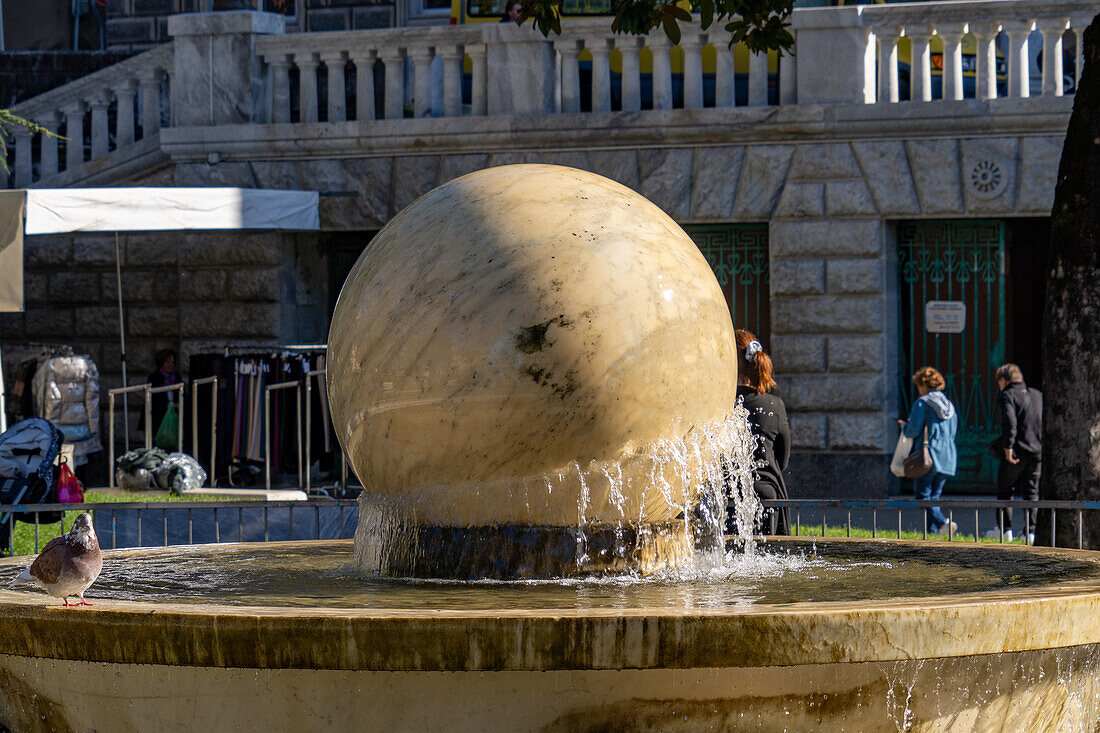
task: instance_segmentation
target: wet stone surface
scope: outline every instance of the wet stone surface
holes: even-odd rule
[[[589,609],[718,609],[765,605],[920,598],[1039,587],[1069,580],[1086,580],[1100,576],[1100,566],[1056,556],[1002,551],[998,548],[946,548],[866,542],[835,543],[819,546],[804,542],[769,542],[754,559],[730,552],[723,567],[639,577],[632,575],[600,575],[562,580],[512,581],[438,581],[366,577],[353,570],[351,541],[316,544],[282,544],[269,547],[196,546],[183,558],[178,550],[107,553],[103,573],[88,596],[96,598],[178,604],[199,603],[325,608],[458,610]]]

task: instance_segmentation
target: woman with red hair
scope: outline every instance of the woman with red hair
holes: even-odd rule
[[[953,404],[944,392],[945,380],[941,373],[931,366],[923,366],[912,375],[912,382],[917,389],[918,397],[913,403],[908,420],[898,421],[904,435],[915,440],[915,450],[923,450],[923,443],[927,438],[932,464],[931,470],[914,480],[914,492],[917,499],[923,501],[932,501],[941,498],[947,479],[955,475],[957,466],[957,453],[955,443],[958,421],[957,413]],[[952,534],[957,528],[957,524],[949,520],[938,506],[929,506],[926,511],[927,526],[933,533]]]
[[[749,414],[748,419],[751,431],[758,441],[754,455],[754,490],[761,500],[787,499],[788,495],[782,473],[788,465],[790,454],[790,429],[783,401],[774,393],[777,386],[773,376],[772,361],[753,333],[743,330],[735,330],[738,355],[738,394]],[[788,510],[784,509],[765,509],[763,530],[772,534],[789,534]]]

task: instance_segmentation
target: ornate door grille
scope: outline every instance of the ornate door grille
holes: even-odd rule
[[[684,229],[697,244],[711,266],[726,297],[735,326],[753,332],[767,347],[770,336],[770,290],[768,228],[766,223],[685,225]]]
[[[927,365],[936,367],[945,376],[947,394],[959,412],[959,430],[956,441],[959,463],[956,478],[948,483],[952,489],[992,491],[996,463],[986,447],[999,431],[995,413],[997,392],[993,371],[1003,362],[1005,350],[1005,249],[1004,222],[987,220],[903,222],[898,229],[898,257],[901,305],[899,394],[902,414],[906,416],[917,395],[910,376],[917,368]],[[929,301],[962,301],[966,308],[965,327],[961,333],[927,333],[924,304]]]

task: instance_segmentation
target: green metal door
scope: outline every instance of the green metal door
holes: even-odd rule
[[[753,332],[767,347],[770,336],[770,294],[768,226],[766,223],[687,225],[683,227],[697,244],[711,266],[726,297],[735,326]]]
[[[952,490],[993,491],[996,463],[986,448],[999,429],[995,415],[997,391],[993,371],[1003,362],[1005,346],[1005,249],[1004,222],[989,220],[903,222],[898,229],[898,259],[900,283],[900,368],[899,381],[902,416],[907,415],[917,392],[910,379],[915,369],[926,365],[935,367],[945,376],[945,391],[959,412],[959,430],[956,441],[959,459],[957,475],[948,485]]]

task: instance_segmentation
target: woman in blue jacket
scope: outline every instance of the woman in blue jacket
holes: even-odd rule
[[[915,448],[919,448],[923,441],[924,428],[928,430],[929,447],[933,465],[930,471],[923,476],[914,480],[914,490],[916,498],[923,501],[940,499],[948,477],[955,476],[957,464],[955,440],[958,424],[957,411],[942,390],[945,385],[944,377],[933,367],[926,366],[917,370],[912,379],[920,397],[913,403],[908,421],[899,421],[905,436],[914,439]],[[941,534],[953,533],[957,528],[954,522],[950,522],[937,505],[927,509],[927,521],[930,529]]]

